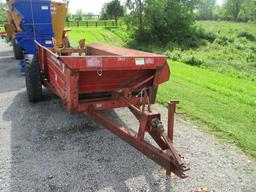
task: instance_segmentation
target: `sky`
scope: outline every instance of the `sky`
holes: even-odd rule
[[[100,14],[101,9],[104,3],[110,2],[112,0],[69,0],[69,10],[73,13],[77,13],[75,12],[79,9],[82,9],[85,13],[91,12],[95,14]],[[217,0],[217,4],[222,4],[224,0]],[[0,0],[0,2],[4,2],[6,0]],[[121,0],[121,2],[125,2],[125,0]],[[58,1],[62,1],[60,0],[55,0]]]
[[[81,9],[86,13],[91,12],[95,14],[100,14],[101,9],[104,3],[110,2],[112,0],[69,0],[69,9],[72,13],[76,13],[76,10]],[[222,4],[224,0],[217,0],[217,4]],[[122,0],[122,2],[125,2],[125,0]]]
[[[81,9],[86,13],[91,12],[95,14],[100,14],[101,9],[104,3],[110,2],[112,0],[69,0],[69,9],[72,13],[76,13],[76,10]]]

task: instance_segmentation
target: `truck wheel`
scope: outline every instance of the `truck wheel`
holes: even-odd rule
[[[21,47],[16,43],[15,39],[12,40],[13,48],[14,56],[16,60],[20,60],[24,59],[24,57],[22,47]]]
[[[25,64],[25,77],[26,81],[27,95],[30,102],[38,102],[42,100],[42,84],[41,79],[40,70],[36,57],[32,58],[34,59],[26,59]]]

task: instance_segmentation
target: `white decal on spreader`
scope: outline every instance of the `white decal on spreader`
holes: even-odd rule
[[[41,10],[48,10],[50,8],[47,6],[41,6]]]
[[[96,104],[96,108],[102,108],[104,106],[101,104]]]
[[[146,58],[145,60],[145,64],[154,64],[154,58]]]
[[[125,62],[126,60],[126,58],[124,57],[119,57],[117,58],[118,62]]]
[[[102,67],[102,58],[98,58],[92,57],[91,58],[87,58],[86,60],[88,68],[89,67],[93,67],[97,68]]]
[[[136,65],[145,65],[145,61],[144,58],[136,58],[135,61]]]
[[[46,40],[45,43],[47,45],[51,45],[52,43],[52,41],[50,40]]]

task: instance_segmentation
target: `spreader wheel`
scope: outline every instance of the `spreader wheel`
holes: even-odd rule
[[[41,79],[40,70],[36,57],[32,58],[34,59],[26,59],[25,64],[25,75],[27,92],[28,98],[30,102],[38,102],[42,100],[42,84]]]
[[[14,38],[12,41],[13,48],[14,56],[16,60],[20,60],[24,59],[24,57],[22,47],[20,47],[16,42]]]

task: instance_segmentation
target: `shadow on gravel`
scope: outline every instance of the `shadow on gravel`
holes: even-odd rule
[[[16,91],[21,89],[25,87],[25,83],[24,76],[21,75],[19,69],[18,61],[11,57],[2,57],[2,59],[0,55],[0,93],[4,93],[12,91]],[[4,53],[2,52],[0,52],[0,53]]]
[[[11,121],[11,136],[10,140],[11,154],[11,170],[10,186],[11,192],[22,191],[59,191],[63,192],[76,191],[105,191],[109,190],[116,191],[133,191],[139,186],[140,191],[160,191],[160,180],[164,180],[164,191],[170,191],[171,187],[171,181],[163,176],[159,179],[153,173],[157,172],[158,167],[150,160],[146,158],[124,142],[112,134],[100,125],[82,114],[70,114],[66,111],[64,106],[57,97],[45,90],[45,101],[36,104],[32,104],[27,101],[26,92],[21,92],[14,98],[13,102],[3,114],[3,119],[7,121]],[[107,115],[125,125],[114,111],[108,111]]]
[[[12,57],[14,60],[13,53],[10,51],[1,51],[0,54],[0,60],[1,58],[1,57],[8,56]]]

